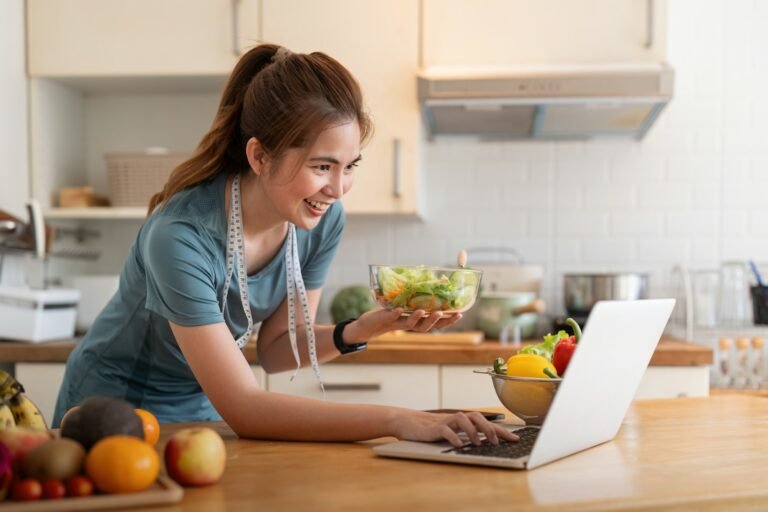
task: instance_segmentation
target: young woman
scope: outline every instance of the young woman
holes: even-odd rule
[[[465,431],[475,443],[481,431],[492,441],[517,438],[475,413],[437,414],[392,407],[339,404],[268,392],[262,390],[241,351],[250,337],[255,323],[261,322],[257,343],[259,362],[267,372],[294,371],[297,367],[312,365],[319,380],[318,363],[365,347],[364,340],[394,329],[426,331],[451,325],[460,315],[445,318],[420,311],[403,318],[401,310],[377,310],[337,325],[313,325],[327,269],[341,239],[345,217],[339,200],[350,190],[361,147],[372,131],[357,82],[345,68],[324,53],[296,54],[275,45],[260,45],[242,56],[225,88],[213,125],[191,157],[175,169],[162,191],[152,198],[148,216],[129,252],[117,292],[69,358],[53,421],[58,426],[64,413],[90,395],[118,396],[155,414],[161,422],[225,420],[239,436],[259,439],[354,441],[389,435],[412,440],[446,440],[459,445],[458,431]]]

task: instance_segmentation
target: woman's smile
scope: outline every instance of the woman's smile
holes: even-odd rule
[[[305,204],[308,206],[310,213],[316,216],[322,216],[332,203],[322,202],[310,199],[304,199]]]

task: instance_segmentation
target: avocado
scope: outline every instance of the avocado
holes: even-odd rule
[[[79,408],[70,413],[61,429],[61,437],[68,438],[78,441],[87,451],[102,438],[113,435],[129,435],[144,440],[143,424],[139,415],[135,413],[133,405],[122,399],[105,396],[92,396],[81,403]]]

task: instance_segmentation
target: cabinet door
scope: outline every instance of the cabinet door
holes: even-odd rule
[[[195,75],[228,73],[245,47],[256,44],[258,24],[258,0],[129,0],[27,0],[28,52],[30,77],[61,76]]]
[[[527,65],[608,63],[615,62],[656,62],[664,59],[666,1],[660,0],[424,0],[423,27],[423,57],[425,66],[523,66]]]
[[[35,403],[41,411],[43,416],[50,427],[52,421],[59,390],[62,384],[66,365],[62,363],[42,363],[20,362],[15,364],[15,378],[25,387],[25,392]]]
[[[430,409],[437,408],[439,403],[438,388],[438,367],[434,365],[411,365],[331,364],[321,367],[321,375],[325,387],[327,400],[345,403],[362,403],[406,407],[418,409]],[[311,369],[306,368],[301,370],[293,381],[290,381],[293,371],[267,375],[268,391],[297,395],[315,399],[322,399],[323,395]]]
[[[375,124],[373,139],[362,151],[363,160],[355,172],[355,182],[352,190],[344,200],[346,211],[353,213],[415,213],[419,134],[420,125],[415,76],[418,64],[418,2],[411,0],[395,0],[384,2],[349,0],[263,0],[263,39],[299,52],[322,51],[337,59],[351,71],[361,84],[365,100]]]
[[[473,370],[486,371],[487,367],[460,365],[444,365],[440,367],[441,395],[441,407],[458,409],[492,407],[498,407],[502,406],[494,390],[491,378],[487,375],[473,374]]]

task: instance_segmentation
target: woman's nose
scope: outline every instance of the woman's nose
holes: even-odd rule
[[[343,194],[343,184],[342,177],[340,173],[330,173],[329,180],[325,187],[324,186],[323,192],[330,197],[337,198],[341,198]]]

